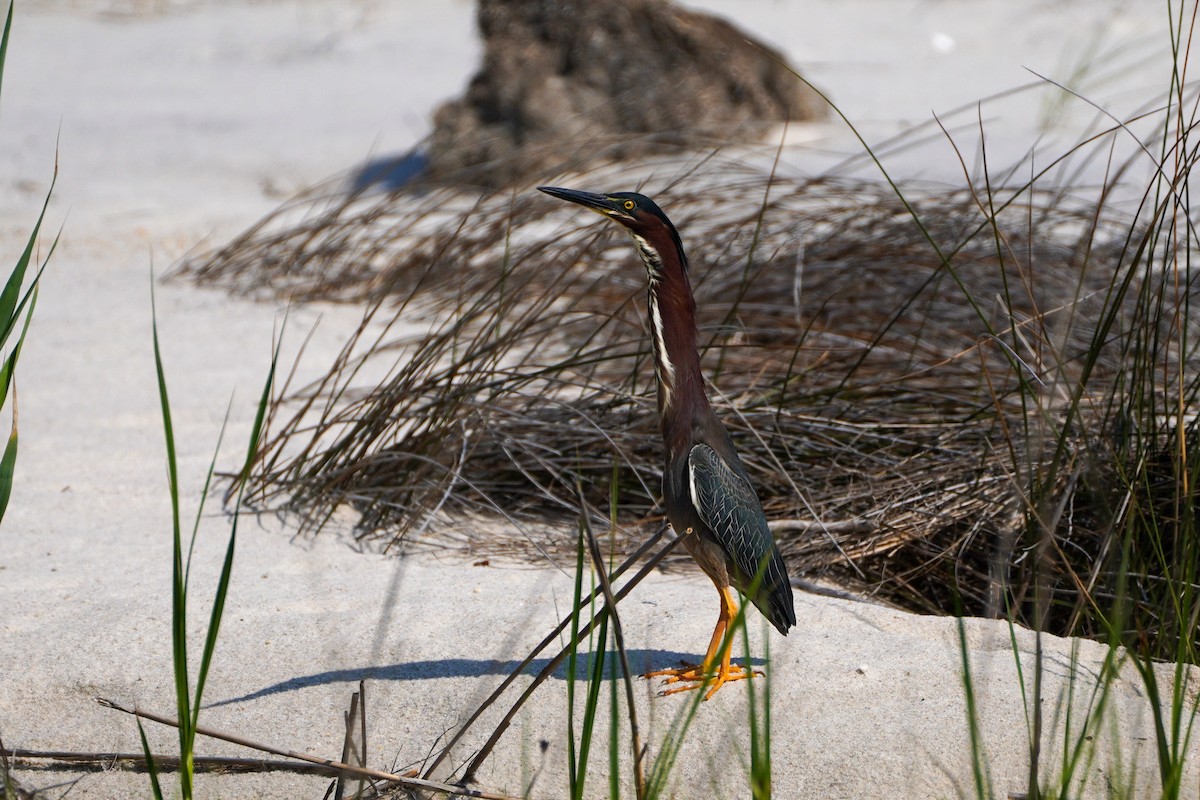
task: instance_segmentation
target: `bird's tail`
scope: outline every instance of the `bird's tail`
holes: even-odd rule
[[[773,547],[764,561],[761,579],[756,590],[750,596],[751,601],[782,635],[786,636],[789,629],[796,624],[792,587],[781,555],[777,547]]]

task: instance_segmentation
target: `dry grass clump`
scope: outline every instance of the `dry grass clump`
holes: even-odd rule
[[[837,179],[791,179],[713,159],[672,168],[673,180],[651,179],[647,187],[681,230],[697,294],[704,365],[718,405],[773,520],[855,521],[825,529],[783,524],[777,534],[793,570],[833,578],[912,608],[997,613],[1039,584],[1020,557],[1034,528],[1056,530],[1066,537],[1051,585],[1061,588],[1067,615],[1091,596],[1079,589],[1091,574],[1110,570],[1102,543],[1113,532],[1098,502],[1074,505],[1102,477],[1095,465],[1114,417],[1107,411],[1125,370],[1128,337],[1147,335],[1151,326],[1130,297],[1162,291],[1161,280],[1128,258],[1131,225],[1063,192],[1024,187],[982,190],[908,186],[902,190]],[[260,505],[303,512],[316,524],[346,504],[360,513],[360,536],[394,543],[432,528],[458,531],[475,551],[524,549],[556,555],[575,552],[574,520],[582,510],[601,520],[615,495],[626,527],[657,523],[660,456],[644,310],[644,274],[633,249],[619,232],[529,191],[470,198],[447,188],[308,202],[282,221],[269,220],[209,259],[185,267],[195,279],[300,297],[365,301],[369,319],[322,382],[298,391],[279,409],[248,494]],[[558,181],[591,190],[635,189],[626,166]],[[429,326],[418,335],[363,337],[387,315]],[[462,533],[480,515],[510,519],[506,536]],[[364,389],[354,377],[380,362],[391,365],[385,380]],[[561,538],[531,532],[546,520],[561,522]]]

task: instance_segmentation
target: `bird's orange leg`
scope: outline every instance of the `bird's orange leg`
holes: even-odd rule
[[[701,665],[685,663],[681,668],[660,670],[647,673],[642,677],[648,678],[665,676],[665,684],[681,682],[689,684],[668,689],[661,692],[662,696],[701,688],[711,681],[711,686],[704,699],[709,699],[724,683],[750,678],[759,673],[740,665],[731,665],[731,641],[722,649],[723,642],[734,614],[734,601],[729,587],[718,588],[721,596],[719,617],[704,660]],[[719,655],[720,665],[714,669]]]

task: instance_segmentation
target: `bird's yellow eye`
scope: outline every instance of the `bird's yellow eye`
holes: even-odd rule
[[[630,199],[626,199],[623,204],[625,210],[629,211],[633,210],[635,206],[635,202]]]

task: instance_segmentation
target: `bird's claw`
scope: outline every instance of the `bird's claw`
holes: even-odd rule
[[[731,665],[727,668],[718,667],[713,670],[704,670],[702,665],[681,661],[681,668],[660,670],[644,673],[643,678],[664,677],[664,684],[685,683],[689,685],[665,688],[658,692],[658,696],[666,696],[682,692],[708,687],[704,700],[710,699],[723,684],[764,675],[762,671],[752,669],[739,665]]]

